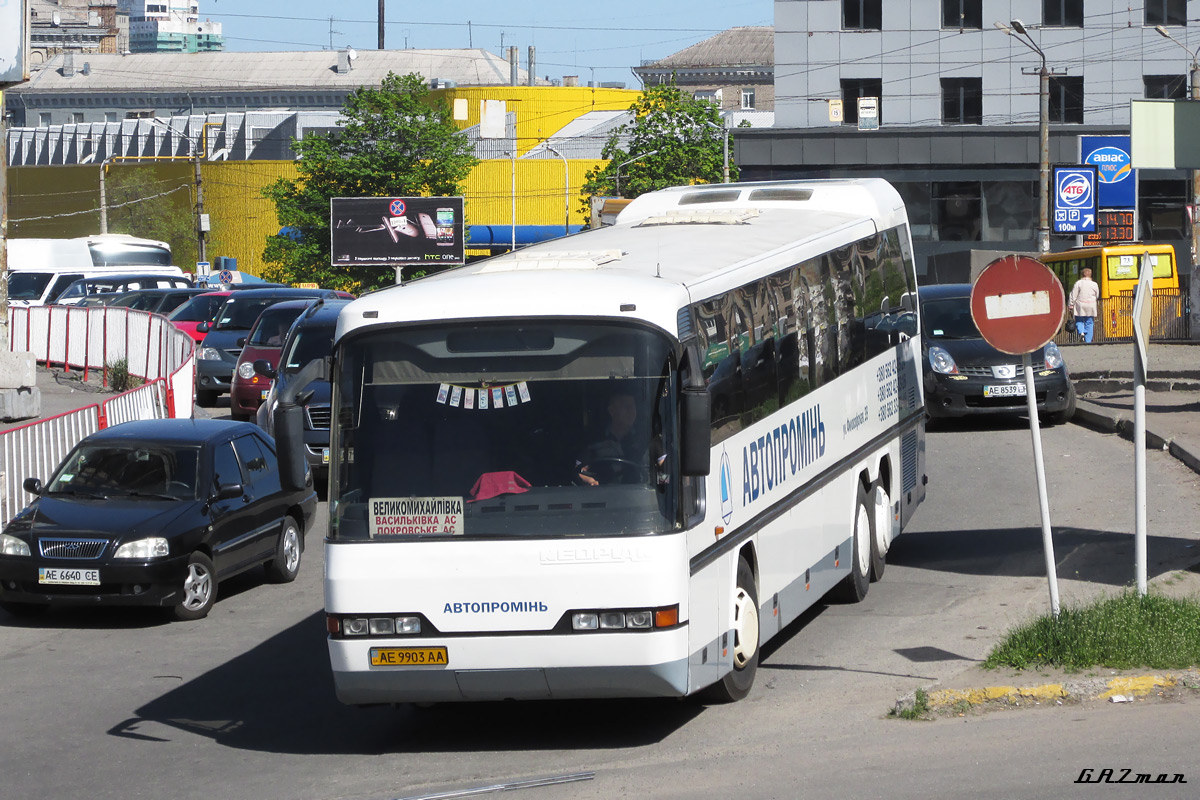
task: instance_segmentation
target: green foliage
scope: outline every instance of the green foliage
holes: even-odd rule
[[[110,387],[116,392],[121,393],[142,385],[142,380],[136,376],[130,373],[126,359],[120,358],[108,363],[108,379]]]
[[[143,165],[111,164],[106,179],[108,231],[168,242],[171,246],[174,263],[189,271],[195,263],[198,248],[195,224],[190,165],[187,174],[177,175],[149,164]]]
[[[1152,594],[1142,597],[1132,590],[1115,597],[1104,598],[1078,609],[1062,608],[1057,620],[1050,616],[1045,616],[1015,629],[994,649],[983,663],[985,667],[1013,667],[1023,669],[1047,666],[1078,670],[1098,666],[1116,669],[1148,668],[1153,669],[1181,669],[1200,664],[1200,602],[1194,599],[1178,599]]]
[[[585,210],[589,209],[591,196],[614,196],[633,198],[643,193],[673,186],[722,182],[724,150],[722,136],[729,136],[730,181],[736,181],[739,173],[733,163],[732,134],[723,128],[718,108],[710,102],[689,97],[673,83],[646,88],[629,109],[634,115],[634,119],[611,134],[601,153],[609,164],[587,172],[583,189]],[[628,136],[628,150],[620,146],[621,136]]]
[[[298,180],[280,179],[263,190],[263,195],[275,203],[279,224],[300,230],[299,240],[278,236],[268,237],[263,256],[266,266],[263,278],[284,283],[316,282],[322,286],[358,292],[393,284],[393,269],[330,266],[330,198],[338,197],[411,196],[454,196],[462,194],[461,183],[476,163],[470,142],[456,129],[448,103],[432,97],[420,74],[398,76],[390,72],[378,89],[363,86],[350,94],[342,111],[343,129],[335,133],[310,135],[292,145],[300,156]]]

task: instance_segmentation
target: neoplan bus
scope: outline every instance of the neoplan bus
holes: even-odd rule
[[[337,695],[344,703],[689,695],[704,690],[719,700],[737,700],[752,690],[761,645],[830,591],[857,602],[884,572],[888,547],[925,496],[924,432],[919,335],[896,323],[916,315],[911,242],[903,203],[893,188],[879,179],[691,186],[647,194],[629,204],[615,224],[367,295],[341,310],[333,343],[329,507],[325,586],[328,644]],[[281,395],[275,421],[285,482],[304,481],[303,386],[327,364],[316,360]]]

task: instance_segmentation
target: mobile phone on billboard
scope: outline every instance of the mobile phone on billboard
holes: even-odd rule
[[[438,208],[436,212],[437,226],[437,242],[442,243],[449,244],[453,242],[454,238],[454,208]]]

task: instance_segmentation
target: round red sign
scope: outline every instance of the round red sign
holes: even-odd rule
[[[976,279],[972,288],[970,303],[973,320],[985,340],[995,348],[1008,354],[1021,355],[1039,350],[1052,340],[1062,325],[1065,314],[1065,296],[1062,284],[1054,273],[1038,260],[1027,256],[1004,256],[988,264]]]

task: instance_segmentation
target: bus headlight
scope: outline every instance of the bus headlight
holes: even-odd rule
[[[931,346],[929,350],[929,361],[932,369],[936,372],[942,374],[957,374],[958,370],[955,361],[948,351],[938,346]]]
[[[678,604],[668,607],[653,609],[596,611],[572,612],[571,617],[571,625],[573,631],[589,631],[602,630],[607,631],[628,629],[641,630],[674,627],[679,624]]]
[[[412,635],[421,633],[422,628],[420,616],[404,616],[340,617],[336,615],[327,615],[327,632],[335,637],[393,636],[398,635]]]
[[[1046,367],[1050,369],[1056,369],[1061,368],[1064,364],[1064,360],[1058,347],[1054,342],[1049,342],[1044,349],[1044,354]]]

